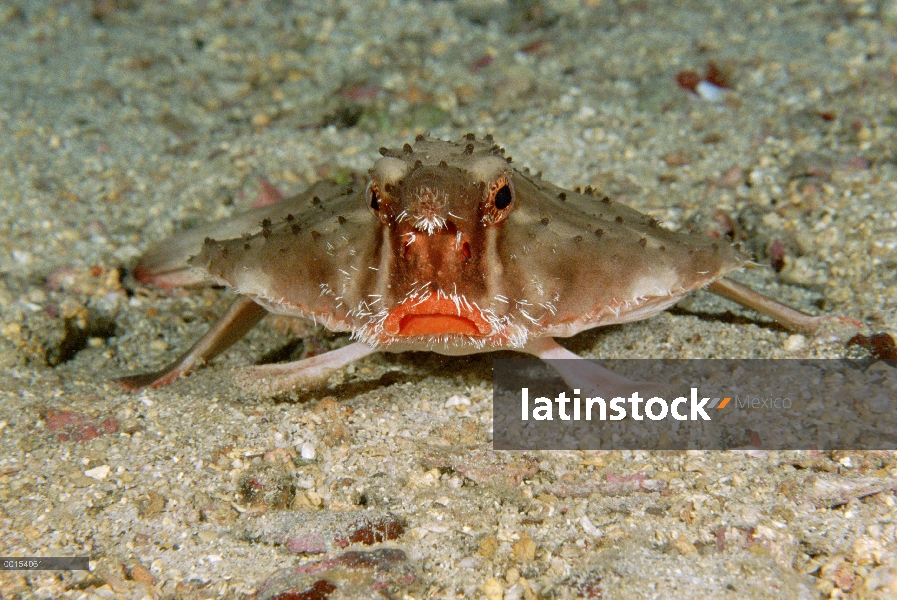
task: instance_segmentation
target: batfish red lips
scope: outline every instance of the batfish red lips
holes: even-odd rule
[[[448,297],[432,293],[424,299],[417,298],[407,300],[396,306],[387,317],[383,326],[385,332],[393,336],[404,337],[431,335],[450,335],[485,336],[491,334],[491,327],[480,311],[463,300],[455,301]]]

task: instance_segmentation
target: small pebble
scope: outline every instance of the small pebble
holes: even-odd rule
[[[147,568],[141,565],[135,565],[130,571],[131,578],[135,581],[141,582],[151,586],[155,585],[156,581]]]
[[[202,542],[209,543],[213,542],[219,539],[219,535],[213,531],[203,529],[205,530],[200,530],[197,534],[197,536]]]
[[[792,352],[798,351],[806,347],[807,341],[806,337],[800,334],[788,335],[782,347],[787,351]]]
[[[460,409],[462,409],[471,405],[471,400],[464,396],[457,395],[453,395],[446,401],[445,406],[446,408],[457,407]]]
[[[102,480],[106,478],[109,474],[111,472],[111,468],[107,465],[103,465],[98,467],[84,471],[84,475],[91,478],[98,480]]]
[[[520,535],[520,539],[512,545],[512,550],[515,557],[519,562],[530,562],[534,560],[537,548],[536,544],[525,531]]]
[[[695,92],[703,99],[713,102],[720,102],[725,98],[726,92],[725,88],[723,88],[706,81],[702,81],[697,84]]]
[[[697,553],[697,549],[695,545],[687,540],[683,538],[677,538],[670,543],[681,555],[686,555],[690,554]]]
[[[487,580],[480,589],[489,600],[502,600],[504,593],[501,583],[493,577]]]
[[[302,459],[307,460],[314,460],[316,453],[315,446],[309,442],[304,442],[300,448],[300,455]]]
[[[583,515],[580,520],[580,524],[582,525],[584,531],[589,535],[595,537],[601,537],[601,532],[595,526],[591,521],[587,515]]]

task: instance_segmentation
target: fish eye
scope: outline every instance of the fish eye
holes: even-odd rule
[[[373,183],[368,186],[367,193],[367,200],[368,204],[373,211],[379,212],[380,208],[380,203],[381,199],[380,196],[379,191]]]
[[[514,201],[514,193],[512,184],[510,180],[506,175],[502,174],[492,181],[489,186],[483,211],[482,222],[487,225],[496,225],[503,221],[508,215],[513,207]]]
[[[510,188],[507,184],[499,188],[494,197],[494,205],[497,210],[504,210],[512,203],[512,196]]]
[[[386,225],[393,216],[392,204],[388,195],[384,196],[378,183],[372,180],[367,186],[365,194],[365,202],[371,212],[382,224]],[[386,190],[389,190],[391,186],[387,183]]]

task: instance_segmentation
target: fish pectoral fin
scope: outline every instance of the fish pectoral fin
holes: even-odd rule
[[[804,313],[748,288],[728,278],[724,277],[709,284],[707,290],[773,319],[789,330],[807,333],[814,333],[827,324],[834,323],[861,329],[865,328],[863,323],[852,318],[832,315],[814,316]]]
[[[552,338],[534,338],[521,350],[545,361],[560,374],[562,378],[571,388],[580,390],[580,394],[608,397],[630,397],[635,391],[646,395],[657,394],[662,388],[656,383],[634,381],[603,367],[595,361],[583,358],[561,346]]]
[[[235,378],[237,385],[247,392],[265,396],[271,396],[297,389],[308,389],[318,387],[326,383],[330,376],[352,362],[380,351],[362,342],[355,342],[344,347],[308,358],[288,363],[257,366],[241,370]]]
[[[214,326],[190,349],[171,364],[159,371],[118,378],[116,382],[129,391],[136,391],[148,387],[161,387],[169,384],[186,374],[200,362],[209,361],[238,341],[266,315],[268,311],[248,297],[242,296],[236,300]]]

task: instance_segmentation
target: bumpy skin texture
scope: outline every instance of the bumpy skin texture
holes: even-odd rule
[[[664,230],[652,219],[606,198],[568,191],[513,169],[497,145],[468,138],[455,143],[425,139],[398,150],[387,150],[370,171],[369,184],[340,187],[322,183],[290,199],[199,230],[180,234],[147,255],[138,271],[147,280],[170,278],[181,283],[209,281],[227,285],[275,313],[312,318],[335,331],[349,331],[368,344],[390,350],[418,349],[457,354],[500,348],[520,348],[533,338],[569,336],[592,327],[642,319],[666,308],[690,292],[741,266],[745,260],[728,244],[709,238]]]

